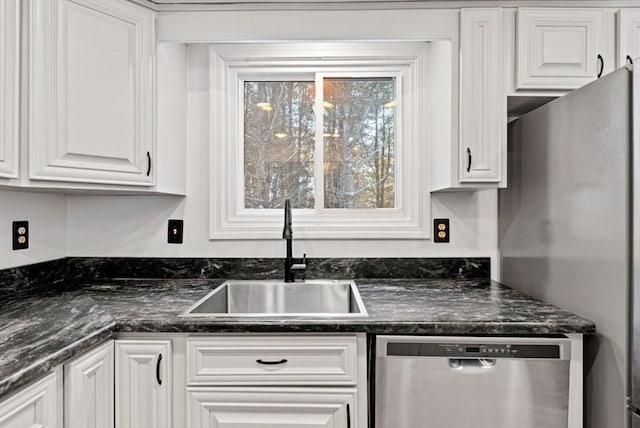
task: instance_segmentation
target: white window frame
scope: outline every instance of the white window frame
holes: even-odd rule
[[[317,80],[323,77],[395,77],[397,81],[397,122],[395,148],[395,208],[363,209],[296,209],[293,213],[293,230],[297,239],[429,239],[429,207],[426,118],[427,114],[427,60],[429,43],[425,42],[309,42],[305,43],[243,44],[220,44],[210,46],[210,239],[282,239],[283,211],[270,209],[258,210],[244,208],[244,128],[243,82],[262,76],[271,80],[276,76],[315,75]],[[318,179],[321,172],[315,171],[316,206],[323,198],[323,180]],[[323,109],[316,105],[316,129],[322,129]],[[322,159],[321,147],[316,143],[316,163]],[[316,80],[316,90],[323,89]]]

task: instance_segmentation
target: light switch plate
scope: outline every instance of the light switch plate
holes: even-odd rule
[[[184,224],[183,220],[173,219],[168,220],[168,243],[175,244],[183,244],[183,224]]]

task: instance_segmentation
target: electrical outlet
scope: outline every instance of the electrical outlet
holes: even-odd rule
[[[29,225],[28,221],[14,221],[12,224],[12,230],[13,250],[27,249],[29,245]]]
[[[183,220],[171,219],[168,222],[168,243],[177,244],[183,244]]]
[[[434,219],[434,242],[439,243],[446,243],[450,242],[450,226],[449,219]]]

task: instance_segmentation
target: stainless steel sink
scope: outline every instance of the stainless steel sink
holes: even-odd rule
[[[272,316],[353,317],[364,317],[368,315],[356,286],[354,282],[349,280],[310,280],[292,283],[274,280],[255,281],[248,280],[244,281],[227,281],[219,286],[181,315],[191,317],[259,317]]]

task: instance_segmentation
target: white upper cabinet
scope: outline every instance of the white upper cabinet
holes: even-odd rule
[[[31,2],[29,29],[30,44],[28,81],[29,87],[28,112],[29,134],[29,179],[37,180],[141,186],[154,185],[155,129],[155,14],[150,10],[124,0],[51,0]]]
[[[592,8],[519,8],[517,14],[516,79],[516,90],[568,90],[578,88],[595,79],[601,73],[611,71],[606,68],[605,51],[604,10]]]
[[[19,55],[20,9],[19,0],[1,0],[0,5],[0,179],[14,179],[18,177],[18,120],[19,70]]]
[[[5,428],[56,428],[58,419],[56,413],[57,408],[56,387],[56,377],[55,373],[51,373],[42,379],[34,383],[1,402],[0,403],[0,427]]]
[[[448,62],[446,56],[437,54],[443,50],[440,43],[431,43],[434,54],[429,71],[430,80],[438,83],[430,88],[429,129],[440,129],[431,135],[430,143],[431,169],[431,191],[474,190],[504,187],[506,183],[506,98],[503,74],[503,25],[502,8],[470,8],[460,10],[459,31],[459,73],[439,66]],[[451,93],[442,92],[449,87],[455,87]]]
[[[114,344],[112,340],[86,353],[64,365],[64,428],[113,428],[114,422]]]
[[[504,174],[506,151],[506,102],[503,77],[502,36],[502,9],[462,9],[461,14],[461,33],[460,48],[461,52],[460,77],[460,100],[459,179],[461,183],[502,183]]]
[[[618,49],[617,62],[618,66],[623,66],[627,61],[627,56],[633,60],[640,57],[640,9],[621,9],[618,13],[618,23],[617,27],[618,45]]]

